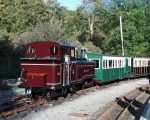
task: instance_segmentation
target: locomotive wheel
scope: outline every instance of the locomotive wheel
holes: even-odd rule
[[[72,94],[76,92],[76,90],[75,86],[71,86],[73,87],[70,87],[69,92],[70,93]]]
[[[82,87],[82,89],[86,89],[88,84],[88,81],[85,81]]]
[[[46,98],[47,100],[51,100],[51,94],[49,90],[46,94]]]
[[[35,89],[32,89],[31,91],[31,95],[33,99],[35,99],[37,94]]]
[[[62,88],[62,96],[65,97],[66,97],[68,93],[68,89],[69,88],[66,87]]]
[[[59,96],[58,91],[59,90],[54,90],[50,91],[50,99],[54,100],[55,98],[55,100],[58,99]]]

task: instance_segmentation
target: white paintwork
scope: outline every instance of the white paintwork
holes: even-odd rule
[[[150,61],[150,58],[134,58],[133,61],[133,67],[148,67],[148,61]]]
[[[131,66],[131,57],[126,58],[128,59],[128,66],[132,67]]]
[[[126,64],[125,57],[115,57],[107,56],[103,56],[103,60],[102,64],[103,62],[102,66],[104,66],[101,68],[105,69],[116,68],[121,68],[125,67],[125,62]],[[114,63],[114,66],[110,67],[109,66],[109,62],[111,59]]]

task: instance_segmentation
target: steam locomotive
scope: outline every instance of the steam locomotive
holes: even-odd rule
[[[31,95],[34,96],[38,94],[41,94],[48,97],[52,96],[56,94],[65,96],[68,92],[72,91],[76,87],[85,85],[85,84],[93,82],[97,84],[106,83],[119,80],[130,78],[150,76],[150,58],[135,57],[135,58],[130,57],[110,56],[103,55],[99,53],[91,52],[87,52],[86,49],[81,49],[79,54],[74,46],[65,45],[54,42],[47,41],[43,42],[35,42],[25,45],[23,53],[23,57],[21,59],[21,74],[19,80],[19,86],[24,88],[27,90],[31,91]]]
[[[25,88],[27,92],[28,91],[31,91],[32,96],[34,96],[37,94],[41,94],[49,97],[56,93],[60,94],[64,96],[76,86],[79,85],[83,85],[88,83],[92,81],[92,80],[95,75],[95,62],[86,60],[85,58],[85,54],[84,50],[81,50],[81,54],[79,56],[75,47],[73,46],[65,45],[54,42],[48,41],[44,41],[40,42],[36,42],[30,43],[24,46],[24,49],[22,53],[23,57],[21,59],[21,72],[20,77],[18,80],[19,86]]]

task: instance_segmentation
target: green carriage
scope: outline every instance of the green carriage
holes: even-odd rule
[[[97,53],[92,52],[88,52],[87,55],[87,59],[91,61],[95,61],[96,63],[95,73],[96,73],[94,80],[95,78],[95,80],[100,82],[101,83],[111,82],[111,81],[123,79],[130,77],[132,73],[131,58],[129,57],[123,57],[111,56],[107,56]]]

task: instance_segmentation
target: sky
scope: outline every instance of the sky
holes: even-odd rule
[[[79,7],[81,5],[83,0],[57,0],[59,4],[65,7],[69,10],[76,10],[78,6]],[[102,0],[104,5],[107,7],[109,7],[111,5],[111,1],[113,0]]]
[[[80,6],[82,1],[83,0],[57,0],[60,4],[61,5],[65,7],[70,10],[76,10],[76,8]]]

